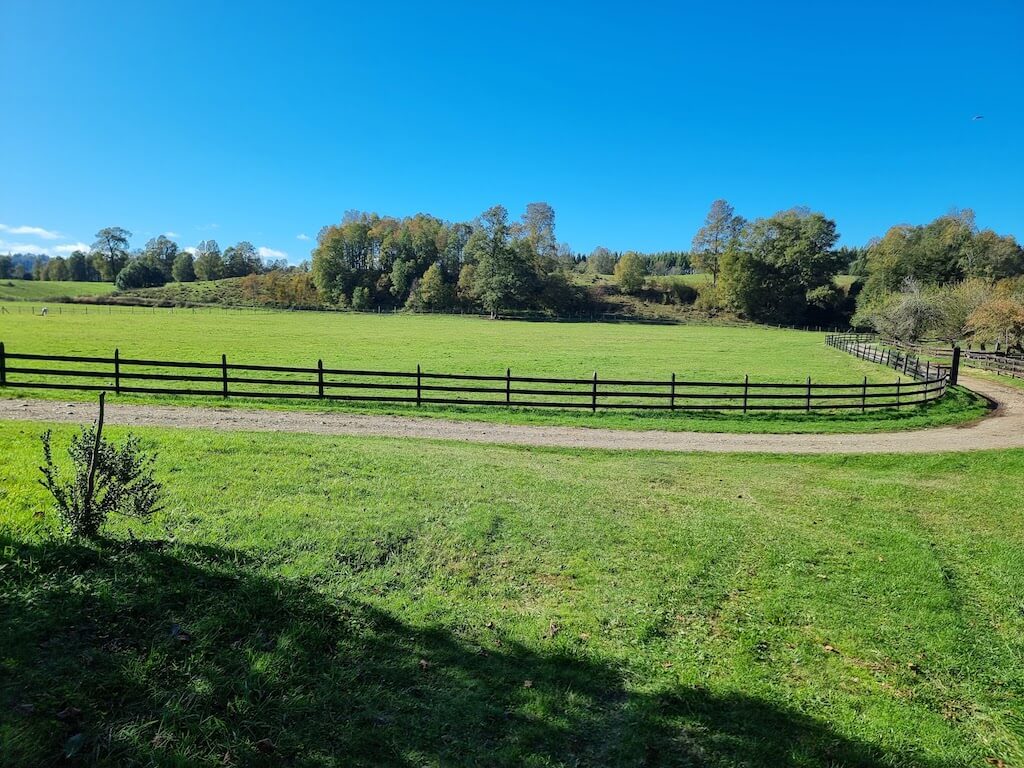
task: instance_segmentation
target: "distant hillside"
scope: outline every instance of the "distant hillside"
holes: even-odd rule
[[[102,296],[110,294],[114,289],[113,283],[61,281],[42,281],[7,279],[0,281],[0,301],[40,301],[59,302],[77,299],[81,297]]]
[[[0,300],[22,300],[150,306],[197,306],[250,307],[315,310],[338,310],[323,301],[307,273],[272,273],[261,275],[184,283],[170,283],[161,287],[116,291],[112,284],[88,282],[50,282],[11,280],[0,281]],[[572,285],[585,293],[586,300],[570,317],[607,316],[628,319],[668,322],[698,322],[710,320],[735,321],[735,314],[723,310],[704,307],[697,301],[699,288],[710,283],[710,275],[703,273],[673,276],[649,276],[644,286],[636,295],[623,294],[612,276],[577,273],[570,276]],[[836,278],[836,284],[846,292],[856,278],[842,274]],[[392,311],[403,308],[388,304],[372,305],[366,311]],[[539,313],[513,312],[503,313],[509,316],[535,317]]]
[[[309,278],[305,273],[291,273],[276,280],[269,275],[185,283],[173,283],[160,287],[117,292],[109,296],[84,300],[108,303],[166,306],[211,306],[262,307],[337,310],[323,301],[311,283],[303,284],[301,278]],[[657,321],[676,321],[708,319],[712,315],[694,308],[693,303],[697,295],[692,285],[708,282],[702,275],[650,278],[645,288],[636,295],[624,295],[611,277],[583,274],[571,276],[573,285],[582,290],[587,300],[569,317],[612,315],[624,318]],[[392,304],[381,303],[370,306],[367,311],[393,311],[397,308]],[[514,312],[503,313],[509,316],[533,316],[537,313],[520,313]]]
[[[185,283],[169,283],[160,287],[136,289],[127,291],[119,291],[109,298],[119,303],[198,306],[214,305],[223,306],[260,306],[266,303],[243,293],[242,286],[243,278],[226,278],[218,280],[189,282]]]

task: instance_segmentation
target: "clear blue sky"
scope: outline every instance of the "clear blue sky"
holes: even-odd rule
[[[103,2],[2,0],[0,12],[0,252],[24,244],[58,253],[110,224],[134,231],[133,246],[161,232],[174,232],[183,247],[212,236],[223,246],[244,238],[298,261],[307,256],[318,229],[353,208],[400,216],[425,211],[453,220],[469,219],[499,201],[515,215],[530,201],[545,200],[556,208],[559,237],[581,252],[594,248],[657,250],[687,248],[712,199],[724,196],[749,218],[804,204],[835,218],[846,244],[860,244],[897,222],[923,223],[955,206],[975,208],[979,225],[1024,238],[1024,2],[957,2],[508,3],[270,2]]]

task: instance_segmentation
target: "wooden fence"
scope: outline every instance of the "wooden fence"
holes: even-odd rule
[[[942,359],[951,358],[959,351],[961,362],[966,365],[994,372],[997,374],[1017,379],[1024,379],[1024,355],[1010,353],[967,349],[948,346],[938,346],[939,342],[927,342],[915,344],[893,341],[884,341],[885,346],[902,350],[907,350],[926,357]]]
[[[597,372],[586,378],[513,376],[509,368],[501,375],[478,375],[429,372],[418,366],[414,372],[378,371],[325,367],[321,359],[312,367],[229,363],[225,354],[216,362],[189,362],[125,358],[116,349],[112,357],[10,353],[0,341],[0,386],[13,388],[101,391],[129,394],[298,399],[390,403],[522,407],[688,411],[825,411],[905,407],[925,404],[945,394],[948,376],[936,368],[930,377],[887,383],[869,383],[867,377],[854,384],[814,383],[810,377],[799,383],[754,382],[746,375],[742,381],[693,381],[677,377],[634,379],[600,378]]]
[[[916,381],[923,382],[945,379],[948,384],[957,384],[960,359],[959,350],[953,350],[950,365],[945,365],[926,359],[922,362],[920,356],[909,352],[905,353],[892,347],[883,348],[878,346],[876,336],[869,334],[846,333],[848,334],[830,334],[825,338],[828,345],[844,351],[864,360],[892,368]]]

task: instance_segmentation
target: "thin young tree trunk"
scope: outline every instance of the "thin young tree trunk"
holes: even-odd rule
[[[99,413],[94,443],[90,461],[89,472],[86,493],[83,505],[83,511],[87,520],[91,513],[91,509],[99,449],[101,442],[102,431],[104,420],[104,416],[105,392],[101,392],[99,396]]]

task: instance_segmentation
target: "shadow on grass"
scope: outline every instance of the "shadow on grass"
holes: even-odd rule
[[[85,764],[120,765],[541,765],[878,766],[892,764],[881,749],[833,733],[825,723],[740,694],[720,695],[689,687],[653,696],[630,692],[618,669],[582,655],[537,652],[502,637],[498,628],[468,628],[469,641],[442,629],[412,627],[363,603],[332,601],[307,584],[267,576],[236,551],[211,547],[124,543],[28,545],[0,538],[4,566],[0,571],[0,660],[0,762],[10,765]]]

